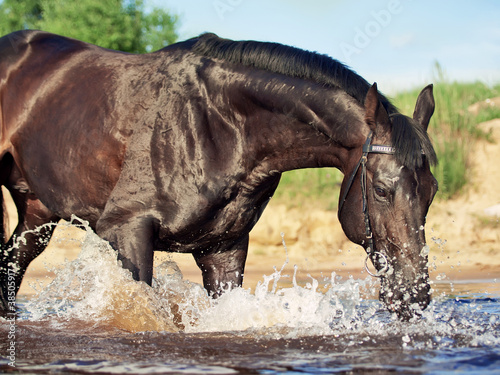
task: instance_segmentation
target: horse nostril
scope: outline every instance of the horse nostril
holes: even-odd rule
[[[384,282],[380,291],[379,299],[381,300],[389,311],[396,314],[401,321],[408,321],[414,318],[418,318],[422,316],[423,312],[429,304],[431,299],[429,294],[430,286],[429,284],[421,285],[421,283],[416,287],[407,287],[408,283],[404,282],[397,284],[395,289],[392,288],[394,283],[388,284],[391,280],[384,278]],[[406,285],[405,288],[401,286]]]

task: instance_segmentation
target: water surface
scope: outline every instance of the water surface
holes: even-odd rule
[[[334,273],[298,280],[291,275],[285,277],[280,270],[270,270],[253,291],[242,288],[232,290],[216,301],[209,299],[202,286],[185,280],[174,263],[166,262],[156,268],[153,288],[135,281],[116,263],[116,254],[89,230],[80,256],[59,271],[54,281],[35,297],[19,298],[20,313],[15,323],[15,368],[9,357],[9,340],[0,340],[0,372],[50,373],[99,373],[246,374],[305,373],[382,374],[393,372],[403,374],[500,373],[500,287],[496,280],[466,281],[452,284],[444,277],[434,283],[433,301],[420,319],[407,323],[400,322],[377,301],[378,281],[369,277],[365,279],[343,278]],[[3,320],[0,326],[0,337],[8,337],[13,323]]]

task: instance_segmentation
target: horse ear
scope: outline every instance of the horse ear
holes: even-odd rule
[[[368,91],[365,100],[365,120],[373,132],[376,132],[377,126],[378,125],[384,126],[389,124],[389,118],[387,112],[380,102],[378,92],[377,85],[375,82]]]
[[[427,130],[431,116],[433,115],[435,107],[435,103],[433,93],[433,85],[431,84],[424,88],[418,96],[413,117],[413,119],[423,126],[425,130]]]

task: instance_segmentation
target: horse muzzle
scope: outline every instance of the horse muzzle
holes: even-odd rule
[[[431,299],[429,279],[427,270],[422,270],[416,274],[413,272],[410,274],[396,270],[390,267],[389,271],[384,274],[381,278],[381,288],[379,298],[391,312],[395,313],[400,320],[407,321],[415,317],[421,316],[423,311],[429,304]]]

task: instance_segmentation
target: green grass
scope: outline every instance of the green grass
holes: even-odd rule
[[[500,229],[500,220],[498,217],[488,216],[476,216],[477,222],[480,227],[481,228],[485,228],[485,227],[493,229]]]
[[[467,180],[471,149],[475,141],[481,138],[489,140],[489,135],[483,132],[476,124],[500,117],[500,110],[494,107],[481,110],[476,116],[468,111],[468,107],[475,103],[483,101],[489,98],[500,96],[500,85],[489,86],[481,82],[468,83],[448,82],[438,66],[436,66],[438,74],[434,84],[434,94],[436,105],[436,109],[429,126],[429,133],[433,141],[439,161],[438,165],[433,168],[433,172],[439,183],[440,192],[438,196],[442,199],[448,199],[461,193],[468,182]],[[400,111],[408,115],[412,113],[419,90],[399,94],[394,97],[393,101]]]
[[[478,123],[485,122],[494,119],[500,118],[500,107],[496,106],[498,107],[489,107],[484,109],[475,117],[475,121]],[[488,137],[489,135],[490,134],[485,135]],[[500,97],[500,93],[498,94]],[[499,90],[500,91],[500,87]]]
[[[489,139],[489,135],[484,133],[477,127],[478,123],[500,117],[500,109],[495,107],[483,109],[477,116],[469,113],[468,107],[473,104],[491,98],[500,96],[500,85],[490,86],[481,82],[467,83],[449,82],[438,64],[436,64],[436,77],[434,81],[434,93],[436,105],[436,109],[429,127],[429,133],[433,141],[439,160],[439,164],[433,168],[433,172],[439,183],[439,199],[448,199],[461,193],[466,185],[467,181],[470,153],[474,141],[481,138]],[[343,176],[338,170],[328,168],[299,170],[284,173],[274,199],[291,207],[316,206],[331,210],[337,209],[339,192]],[[412,115],[420,89],[401,93],[394,96],[392,100],[404,115]]]
[[[312,206],[329,210],[333,210],[337,208],[340,185],[343,179],[343,174],[335,168],[318,168],[316,169],[305,169],[286,172],[282,176],[279,187],[273,199],[290,207],[295,207]]]

